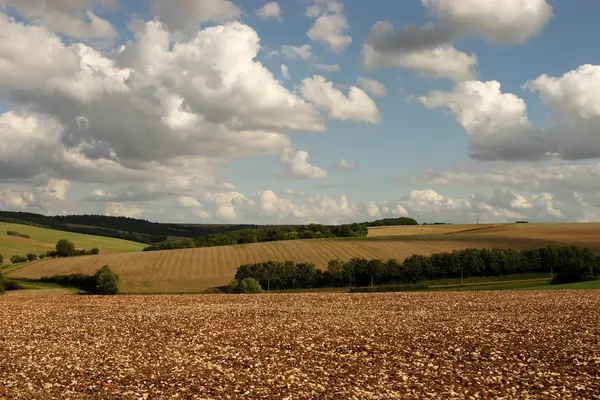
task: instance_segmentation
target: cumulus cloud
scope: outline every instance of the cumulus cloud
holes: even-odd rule
[[[594,158],[600,157],[600,144],[596,138],[600,126],[600,66],[584,65],[559,77],[541,76],[525,84],[525,88],[539,93],[543,104],[555,117],[542,126],[534,126],[528,119],[526,102],[512,93],[502,93],[500,82],[494,81],[483,82],[477,81],[467,81],[456,84],[452,90],[447,92],[435,91],[419,98],[420,102],[429,108],[446,110],[453,114],[469,136],[472,157],[483,160],[536,160],[557,158],[567,160]]]
[[[340,66],[336,64],[325,64],[315,63],[317,64],[313,64],[313,67],[319,70],[321,70],[329,72],[336,72],[340,70]]]
[[[377,48],[374,43],[392,33],[394,29],[391,23],[383,21],[375,24],[372,28],[368,39],[363,45],[362,51],[363,65],[369,70],[393,67],[410,69],[422,76],[433,78],[448,78],[457,81],[473,78],[476,74],[474,70],[478,60],[476,54],[468,54],[460,51],[449,44],[443,44],[436,47],[409,50],[393,51],[383,51]]]
[[[15,11],[20,15],[38,25],[43,26],[54,32],[60,33],[68,36],[86,39],[103,39],[113,41],[117,36],[117,31],[109,21],[100,17],[91,10],[95,7],[110,9],[115,8],[117,0],[81,0],[75,1],[53,0],[4,0],[0,5],[0,10]]]
[[[452,44],[456,39],[472,37],[481,38],[490,43],[505,43],[520,44],[539,34],[552,17],[553,10],[546,0],[533,0],[529,1],[517,0],[484,1],[474,0],[421,0],[423,5],[438,20],[422,26],[411,25],[396,31],[388,21],[380,21],[374,25],[367,41],[363,46],[363,62],[368,69],[375,69],[389,67],[399,67],[413,70],[426,77],[445,77],[455,80],[472,79],[475,74],[473,70],[478,60],[474,54],[469,55],[454,48]]]
[[[324,77],[317,75],[310,78],[305,78],[302,82],[300,89],[301,95],[321,109],[327,110],[329,118],[339,120],[349,120],[370,123],[378,123],[382,120],[379,111],[374,101],[362,90],[354,86],[350,87],[349,91],[347,96],[338,89],[335,88],[332,82],[327,81]]]
[[[209,183],[218,166],[233,157],[256,154],[278,155],[291,145],[290,138],[281,131],[321,131],[325,129],[321,115],[315,107],[283,87],[276,77],[255,59],[260,49],[258,35],[249,27],[238,22],[201,29],[190,39],[173,43],[173,37],[159,21],[149,21],[118,51],[101,53],[81,43],[66,44],[46,28],[25,24],[0,14],[3,28],[0,32],[0,84],[6,100],[14,104],[17,110],[0,113],[0,180],[13,179],[55,178],[83,182],[113,183],[122,182],[153,182],[163,187],[172,182],[193,182],[191,177],[200,177]]]
[[[290,78],[289,70],[288,67],[283,64],[281,64],[281,74],[283,78],[289,80]]]
[[[281,48],[282,55],[287,59],[310,60],[314,58],[312,54],[312,46],[307,44],[300,46],[287,45],[283,45]]]
[[[63,201],[67,199],[67,196],[71,186],[71,184],[68,180],[60,179],[50,179],[46,185],[41,185],[36,188],[39,196],[43,199],[53,201]]]
[[[117,202],[108,202],[104,211],[104,215],[111,216],[117,216],[133,218],[143,218],[145,213],[144,210],[136,206],[132,205],[128,206],[123,203]]]
[[[229,0],[175,0],[169,1],[153,0],[152,10],[157,17],[162,22],[172,31],[177,31],[189,34],[196,31],[199,24],[210,22],[224,23],[238,19],[242,14],[242,10]]]
[[[347,161],[346,158],[342,158],[339,163],[335,164],[336,168],[344,170],[351,170],[356,168],[356,164],[352,164]]]
[[[327,173],[319,167],[311,165],[308,161],[309,155],[306,151],[293,148],[287,148],[282,151],[281,156],[282,161],[287,168],[286,175],[298,178],[321,179],[327,177]]]
[[[341,53],[351,44],[352,38],[344,33],[350,28],[348,20],[343,11],[343,4],[336,0],[312,0],[313,4],[307,7],[306,12],[307,16],[315,19],[314,23],[307,32],[307,36],[313,41],[326,45],[332,52]]]
[[[267,3],[262,7],[255,11],[256,15],[260,18],[264,20],[273,19],[283,23],[282,11],[280,6],[278,2],[273,1]]]
[[[363,77],[357,77],[357,84],[365,91],[370,93],[375,96],[384,97],[387,95],[387,90],[384,84],[376,80]]]
[[[16,211],[20,211],[28,209],[31,207],[34,200],[34,195],[28,192],[23,191],[19,191],[9,188],[0,188],[0,206],[3,210]]]

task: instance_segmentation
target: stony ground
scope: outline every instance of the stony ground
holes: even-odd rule
[[[507,398],[600,398],[600,291],[542,291],[536,292],[425,293],[399,294],[326,294],[139,296],[96,297],[88,296],[62,296],[0,297],[0,399],[136,399],[267,398],[280,399]]]

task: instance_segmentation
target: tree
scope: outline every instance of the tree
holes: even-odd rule
[[[2,254],[0,254],[0,265],[2,265],[4,261],[4,256],[3,258]]]
[[[594,267],[583,260],[579,259],[574,259],[561,266],[560,270],[552,280],[550,284],[559,284],[581,282],[587,281],[595,279],[594,274]]]
[[[1,294],[5,292],[4,283],[4,279],[2,273],[0,273],[0,294]]]
[[[56,247],[56,252],[59,257],[70,257],[75,255],[75,247],[73,243],[65,239],[62,239],[57,242]]]
[[[94,290],[95,293],[100,294],[113,295],[118,293],[118,285],[119,279],[118,275],[113,272],[108,265],[105,265],[98,270],[97,270],[94,276],[95,287]]]
[[[29,261],[33,261],[37,259],[39,257],[36,254],[32,253],[28,253],[26,256],[28,260]]]
[[[243,293],[252,294],[263,293],[263,290],[260,284],[256,279],[250,278],[244,278],[239,284],[239,292]]]
[[[10,258],[12,264],[23,263],[23,262],[27,262],[28,260],[26,257],[17,255],[15,255]]]
[[[100,251],[99,248],[95,247],[90,250],[90,254],[94,255],[98,255]]]
[[[46,253],[40,253],[38,257],[40,258],[38,259],[44,259],[46,257]]]

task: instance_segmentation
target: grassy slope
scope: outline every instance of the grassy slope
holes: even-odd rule
[[[98,247],[102,253],[115,253],[134,252],[141,251],[145,246],[144,244],[118,239],[61,231],[24,225],[0,222],[0,252],[6,259],[15,254],[23,255],[29,252],[38,254],[52,249],[58,240],[63,239],[67,239],[73,242],[77,248],[88,248]],[[25,239],[6,235],[6,231],[15,231],[24,234],[30,235],[32,239]]]

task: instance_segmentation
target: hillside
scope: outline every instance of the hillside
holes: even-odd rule
[[[102,253],[120,253],[141,251],[145,244],[129,241],[105,237],[69,232],[37,227],[33,226],[0,222],[0,253],[7,259],[13,255],[24,255],[30,252],[37,254],[53,249],[59,239],[67,239],[75,244],[76,248],[82,248],[89,249],[94,247],[98,247]],[[19,237],[7,236],[6,231],[14,231],[24,234],[29,235],[31,239],[26,239]]]
[[[521,249],[542,247],[551,244],[575,244],[590,245],[596,252],[600,252],[600,224],[581,227],[577,223],[573,229],[568,225],[562,225],[564,234],[559,236],[554,226],[540,224],[537,230],[529,231],[516,225],[500,225],[451,234],[355,239],[325,239],[273,242],[242,245],[124,254],[110,254],[35,262],[8,272],[9,276],[31,278],[76,272],[91,273],[104,264],[109,264],[121,277],[121,289],[126,292],[198,292],[211,287],[228,284],[233,277],[238,266],[242,264],[272,260],[291,260],[299,262],[313,262],[320,268],[325,268],[330,259],[349,259],[355,257],[388,259],[393,258],[402,259],[413,254],[429,254],[466,248],[512,248]],[[588,241],[581,242],[582,236],[574,235],[574,231],[587,232],[598,239],[595,244]],[[460,230],[478,228],[473,224]]]

